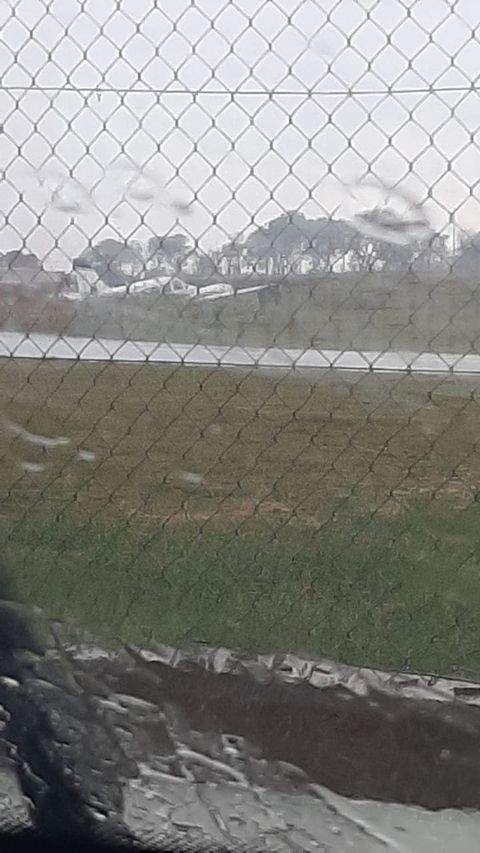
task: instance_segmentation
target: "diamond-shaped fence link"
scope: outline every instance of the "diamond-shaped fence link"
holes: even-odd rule
[[[474,0],[432,4],[426,0],[103,0],[5,0],[0,3],[0,294],[1,447],[0,536],[18,595],[105,638],[176,643],[196,641],[262,650],[291,649],[372,666],[479,675],[477,630],[480,599],[479,319],[480,9]]]

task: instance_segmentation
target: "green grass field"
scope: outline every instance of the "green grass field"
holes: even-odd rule
[[[346,662],[396,668],[409,661],[414,668],[443,673],[480,674],[480,455],[477,448],[480,380],[432,377],[347,374],[336,371],[302,374],[143,365],[96,364],[2,360],[0,366],[3,422],[1,432],[0,534],[4,559],[21,597],[108,640],[202,641],[254,649],[289,649],[333,657]],[[70,440],[45,449],[31,434]]]

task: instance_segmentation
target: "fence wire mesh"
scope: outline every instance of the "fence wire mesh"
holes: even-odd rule
[[[298,650],[374,666],[478,675],[479,541],[479,275],[480,92],[478,82],[480,9],[475,0],[431,3],[427,0],[121,0],[20,0],[0,3],[1,226],[0,235],[2,462],[0,536],[19,594],[55,615],[79,622],[99,637]]]

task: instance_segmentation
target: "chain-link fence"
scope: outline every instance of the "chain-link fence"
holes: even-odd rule
[[[358,663],[473,675],[480,671],[477,629],[480,603],[478,401],[480,385],[478,241],[480,7],[472,0],[432,3],[428,0],[176,0],[85,0],[12,0],[0,3],[1,227],[0,234],[2,450],[1,545],[20,595],[103,636],[300,650]]]

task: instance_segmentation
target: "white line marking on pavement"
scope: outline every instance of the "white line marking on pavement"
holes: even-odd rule
[[[200,344],[161,343],[150,341],[129,341],[118,339],[33,333],[3,332],[0,336],[0,357],[97,361],[142,362],[173,364],[247,367],[302,368],[335,368],[352,371],[380,371],[449,374],[480,374],[480,353],[444,353],[397,351],[366,351],[301,348],[224,346]]]

